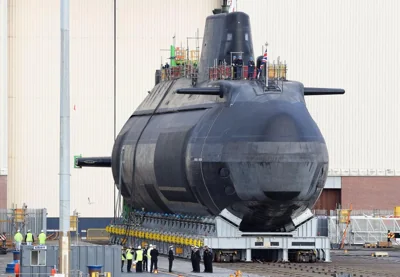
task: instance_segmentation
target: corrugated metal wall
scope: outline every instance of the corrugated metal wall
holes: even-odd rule
[[[9,74],[9,116],[10,122],[8,198],[8,206],[14,203],[20,206],[24,203],[33,208],[47,207],[49,217],[58,216],[59,156],[59,144],[60,44],[59,1],[49,0],[9,0],[9,51],[10,55]],[[110,155],[114,139],[113,46],[113,0],[70,0],[70,42],[71,144],[71,167],[73,163],[73,155],[82,154],[87,156]],[[220,2],[216,0],[197,1],[177,0],[163,1],[159,0],[143,1],[117,0],[117,107],[116,128],[118,132],[130,115],[153,86],[155,70],[170,54],[159,50],[169,48],[175,33],[177,44],[186,45],[186,37],[193,37],[198,27],[202,37],[204,26],[204,19]],[[83,217],[109,217],[113,215],[113,182],[110,169],[75,169],[71,168],[71,211],[77,209]],[[191,39],[189,47],[194,48],[195,42]]]
[[[400,117],[400,84],[397,80],[400,72],[400,39],[398,34],[400,2],[395,0],[380,1],[372,0],[335,1],[321,0],[298,1],[292,0],[271,0],[267,1],[241,0],[238,4],[238,9],[247,13],[252,17],[253,42],[257,55],[262,55],[262,46],[268,40],[268,55],[270,62],[279,56],[288,63],[288,75],[289,79],[302,81],[305,86],[338,87],[346,89],[346,95],[340,96],[308,97],[306,100],[312,116],[319,126],[326,139],[330,155],[330,175],[400,175],[400,145],[397,139],[400,135],[400,125],[398,121]]]
[[[310,111],[324,134],[329,148],[331,175],[400,174],[400,147],[396,140],[399,135],[399,84],[395,82],[400,68],[399,40],[397,34],[399,2],[394,0],[381,2],[369,0],[343,1],[311,0],[304,2],[284,0],[240,0],[237,9],[247,12],[251,17],[255,50],[262,55],[262,45],[268,40],[270,61],[279,56],[289,63],[288,78],[301,81],[307,86],[344,87],[347,95],[306,98]],[[8,205],[25,203],[32,208],[47,207],[51,218],[58,215],[59,155],[59,1],[47,0],[9,0],[9,137]],[[71,90],[71,155],[80,154],[87,156],[110,155],[114,138],[113,97],[113,0],[71,0]],[[221,3],[217,0],[197,1],[177,0],[163,1],[159,0],[143,1],[117,0],[117,107],[116,128],[117,132],[154,84],[154,71],[170,54],[159,50],[168,48],[175,33],[176,44],[186,46],[186,36],[194,36],[198,27],[202,37],[205,17]],[[85,217],[111,217],[113,212],[113,181],[109,169],[88,169],[72,170],[71,183],[71,210],[76,209]],[[192,49],[196,43],[191,39],[189,43]]]
[[[8,134],[7,129],[7,113],[8,115],[7,106],[7,0],[0,0],[0,175],[7,175],[8,168],[7,163],[7,138]]]

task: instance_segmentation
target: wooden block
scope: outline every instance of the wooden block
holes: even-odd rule
[[[388,252],[376,252],[371,255],[374,257],[389,257]]]

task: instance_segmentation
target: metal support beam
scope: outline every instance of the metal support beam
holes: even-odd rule
[[[251,255],[251,249],[246,249],[246,262],[252,262]]]
[[[60,273],[69,276],[70,270],[70,243],[69,239],[70,221],[70,112],[69,73],[69,0],[61,0],[60,11],[61,41],[61,51],[60,106],[60,178],[60,200],[59,219],[61,235],[59,243],[59,249]]]
[[[285,262],[289,262],[288,255],[288,249],[283,249],[283,254],[282,261]]]
[[[7,163],[8,155],[7,153],[8,149],[8,145],[7,141],[8,137],[7,132],[8,129],[7,124],[8,109],[7,86],[7,45],[8,36],[7,32],[8,30],[7,7],[7,0],[0,0],[0,175],[8,175],[8,168]]]

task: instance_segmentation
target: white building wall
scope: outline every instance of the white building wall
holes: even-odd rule
[[[8,168],[7,163],[7,139],[8,134],[7,129],[7,119],[8,115],[7,102],[7,0],[0,0],[0,175],[7,175]]]
[[[59,1],[49,0],[9,0],[9,36],[10,54],[9,77],[10,94],[9,99],[9,117],[10,123],[8,197],[8,207],[15,203],[20,207],[24,202],[31,208],[47,207],[49,217],[57,217],[59,212],[59,114],[60,74],[60,44]],[[113,0],[70,0],[70,43],[71,145],[71,213],[75,208],[80,212],[82,217],[113,217],[113,181],[110,169],[73,169],[73,155],[80,154],[87,156],[102,156],[111,155],[114,138],[113,45]],[[216,0],[190,1],[184,0],[159,0],[143,1],[117,0],[117,105],[116,128],[118,133],[124,123],[154,85],[154,74],[160,63],[169,57],[169,53],[159,51],[169,47],[175,34],[177,44],[186,46],[186,37],[194,36],[198,27],[201,37],[204,29],[204,19],[220,2]],[[190,41],[190,45],[194,48],[194,41]]]
[[[376,175],[400,175],[400,145],[397,140],[400,135],[400,95],[400,84],[397,80],[400,73],[400,38],[398,34],[400,1],[394,0],[381,1],[371,0],[334,1],[322,0],[297,1],[293,0],[240,0],[238,4],[238,10],[248,13],[251,17],[255,55],[262,55],[262,46],[268,40],[268,55],[270,62],[279,56],[288,63],[288,79],[301,81],[306,86],[344,88],[347,93],[343,96],[306,97],[306,101],[311,114],[319,126],[326,140],[330,156],[330,175],[359,175],[363,176]]]
[[[400,149],[396,140],[399,135],[398,113],[399,85],[396,81],[400,71],[399,42],[396,29],[399,24],[396,13],[399,9],[400,2],[393,0],[382,1],[364,0],[343,1],[311,0],[307,1],[281,0],[240,0],[237,7],[251,16],[255,54],[262,54],[262,45],[268,40],[270,61],[279,56],[289,64],[289,79],[302,81],[306,86],[341,87],[347,89],[344,96],[307,97],[307,102],[311,113],[323,132],[329,148],[331,175],[400,174]],[[8,104],[9,112],[8,206],[25,203],[32,208],[47,207],[50,217],[58,216],[59,156],[59,54],[60,48],[59,1],[47,0],[9,0],[8,81],[9,93]],[[71,62],[71,168],[73,155],[97,156],[110,155],[114,138],[113,97],[113,0],[71,0]],[[203,36],[205,17],[222,2],[215,0],[196,1],[192,0],[144,1],[117,0],[117,108],[116,127],[117,133],[126,120],[154,85],[154,71],[170,54],[159,50],[169,48],[175,33],[176,44],[186,46],[186,37],[195,35],[197,27]],[[71,169],[71,213],[75,208],[85,217],[111,217],[113,213],[113,182],[110,169]],[[193,50],[195,41],[191,40],[190,45]]]

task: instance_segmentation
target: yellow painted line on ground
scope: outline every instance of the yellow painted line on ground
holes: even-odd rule
[[[183,277],[183,274],[174,274],[169,272],[159,271],[160,272],[164,274],[165,274],[173,276],[177,276],[182,275]]]

